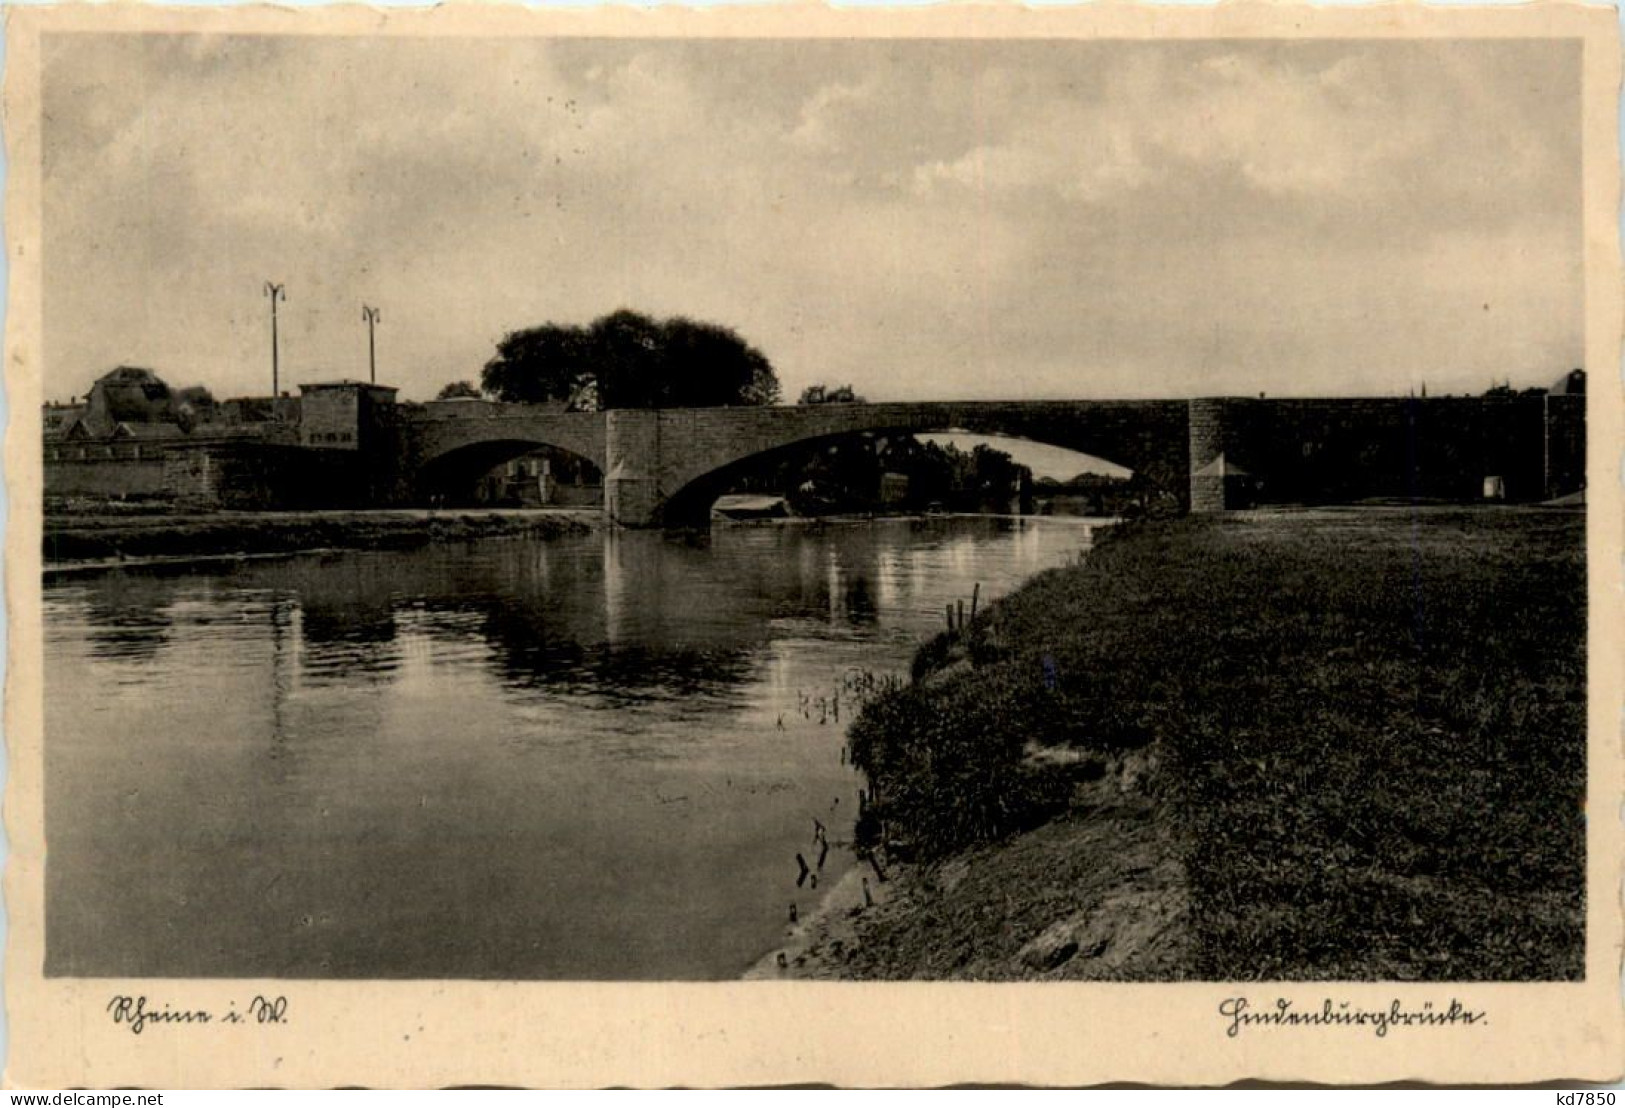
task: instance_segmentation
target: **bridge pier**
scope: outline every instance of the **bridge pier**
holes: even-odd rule
[[[605,465],[603,483],[604,511],[609,522],[624,527],[648,527],[656,524],[662,496],[658,477],[661,460],[659,412],[654,410],[613,409],[605,413]]]
[[[1189,512],[1196,513],[1223,511],[1227,509],[1226,482],[1222,464],[1213,466],[1225,449],[1225,401],[1217,399],[1194,399],[1188,404],[1189,484]]]

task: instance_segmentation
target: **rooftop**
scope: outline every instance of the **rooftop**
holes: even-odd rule
[[[399,391],[397,387],[344,378],[320,382],[300,383],[299,388],[303,391],[311,391],[327,389],[350,388],[358,388],[395,393]]]

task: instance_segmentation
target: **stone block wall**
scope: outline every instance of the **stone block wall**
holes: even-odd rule
[[[160,497],[167,494],[165,465],[161,454],[155,448],[147,448],[151,451],[140,459],[128,457],[46,459],[43,473],[43,491],[46,496],[82,496],[99,498]],[[87,448],[87,454],[97,448]]]
[[[1188,460],[1187,465],[1189,478],[1188,510],[1192,512],[1222,511],[1228,507],[1224,477],[1218,474],[1199,475],[1198,471],[1212,464],[1226,449],[1227,410],[1233,403],[1220,399],[1201,399],[1189,401],[1187,423]]]
[[[377,506],[364,479],[365,470],[357,455],[260,444],[224,442],[191,444],[169,448],[164,461],[164,484],[176,501],[186,507],[249,510],[356,508]]]

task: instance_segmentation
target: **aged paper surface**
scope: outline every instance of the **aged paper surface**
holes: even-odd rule
[[[907,12],[838,12],[812,7],[696,12],[534,12],[473,6],[388,14],[359,8],[164,11],[134,7],[9,10],[6,73],[9,436],[7,755],[9,759],[6,990],[12,1049],[5,1076],[9,1087],[648,1086],[823,1082],[852,1086],[930,1086],[958,1082],[1219,1084],[1248,1078],[1345,1083],[1411,1080],[1477,1084],[1620,1077],[1625,1031],[1618,985],[1620,953],[1620,442],[1617,96],[1620,66],[1615,17],[1608,9],[1551,4],[1502,10],[1342,9],[1248,5],[1202,10],[1127,7],[1039,11],[983,6]],[[1078,983],[474,980],[467,974],[255,978],[47,971],[46,873],[53,844],[45,840],[45,730],[41,404],[88,386],[76,329],[43,294],[79,284],[115,319],[174,312],[182,332],[203,319],[151,240],[152,302],[116,308],[86,248],[71,251],[78,273],[48,277],[64,231],[46,226],[65,190],[118,172],[112,147],[46,168],[66,142],[44,87],[47,65],[100,50],[116,60],[119,36],[172,36],[182,51],[218,36],[253,36],[293,56],[321,51],[299,83],[246,84],[229,134],[163,131],[180,102],[155,98],[155,71],[68,66],[97,111],[124,113],[123,133],[144,128],[182,150],[191,141],[252,165],[268,184],[243,204],[276,204],[276,180],[345,149],[280,145],[264,119],[305,117],[313,135],[343,111],[350,66],[386,44],[412,41],[427,94],[453,99],[473,74],[457,42],[544,40],[801,42],[830,56],[882,40],[964,43],[1074,42],[1127,50],[1150,43],[1360,42],[1376,58],[1404,44],[1458,41],[1569,44],[1581,111],[1575,179],[1584,281],[1564,284],[1588,369],[1589,728],[1584,979],[1558,982]],[[1463,1008],[1483,1014],[1474,1024],[1425,1027],[1245,1027],[1236,1035],[1222,1011],[1239,996],[1266,1010],[1284,996],[1306,1011],[1327,1002],[1373,1011]],[[1002,134],[987,134],[979,159],[923,161],[909,185],[917,198],[947,184],[992,191],[1034,167],[996,153]],[[497,143],[514,103],[471,103],[425,124],[425,142]],[[419,198],[425,268],[456,239],[457,197],[483,187],[478,173]],[[906,205],[851,231],[872,236],[877,267],[956,228],[932,223],[891,237]],[[1298,157],[1250,167],[1259,187],[1283,190],[1350,168],[1320,165],[1311,133]],[[1105,149],[1070,166],[1077,193],[1139,183],[1134,163]],[[65,234],[112,256],[138,240],[111,201],[100,227],[78,209]],[[138,1034],[109,1007],[120,997],[146,996],[153,1009],[215,1012],[210,1024],[150,1023]],[[362,235],[367,225],[310,207],[283,212],[289,237]],[[607,244],[581,265],[635,269],[640,243],[603,216]],[[407,147],[378,166],[403,204],[430,169]],[[88,967],[141,920],[113,918],[82,925]],[[1156,344],[1145,346],[1145,396],[1182,396],[1198,386],[1158,368]],[[219,164],[217,180],[178,182],[151,168],[141,189],[244,188],[242,173]],[[178,221],[168,235],[217,234],[208,249],[227,256],[249,248],[225,226]],[[1377,318],[1352,307],[1351,341],[1370,341],[1373,358],[1394,357]],[[754,273],[745,285],[763,298],[829,295]],[[629,157],[623,197],[646,202],[666,185],[639,179]],[[930,368],[902,357],[898,395],[929,383]],[[739,205],[742,225],[758,199],[719,179],[717,203]],[[1299,394],[1373,392],[1322,376],[1300,384]],[[962,260],[1006,248],[992,218]],[[1001,397],[1002,383],[961,376],[958,386],[975,397]],[[453,304],[501,296],[502,270]],[[809,114],[798,139],[812,149],[831,140]],[[1231,104],[1215,103],[1207,122],[1222,145]],[[1474,173],[1536,174],[1540,165],[1494,164]],[[1289,96],[1274,106],[1281,129],[1299,125]],[[704,104],[666,102],[675,128]],[[831,189],[843,173],[880,171],[830,159]],[[1191,226],[1226,216],[1192,201]],[[1439,270],[1485,260],[1440,251]],[[471,928],[483,895],[473,888],[462,910]],[[1261,259],[1294,274],[1289,248]],[[245,306],[258,344],[263,299]],[[229,847],[253,865],[253,835]],[[1054,378],[1042,378],[1023,395],[1055,394]],[[258,293],[259,260],[248,256],[249,294]],[[230,806],[201,784],[197,805]],[[834,83],[824,103],[860,95]],[[448,378],[478,373],[478,363],[444,370]],[[1381,302],[1381,289],[1347,289]],[[774,90],[736,88],[739,99]],[[1212,391],[1242,391],[1234,378]]]

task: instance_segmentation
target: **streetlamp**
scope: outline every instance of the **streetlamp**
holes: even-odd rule
[[[363,319],[367,323],[369,336],[369,354],[370,380],[372,384],[376,384],[376,360],[375,329],[376,323],[382,318],[378,308],[363,305]]]
[[[273,377],[273,399],[280,397],[279,382],[279,361],[277,304],[279,300],[285,300],[285,285],[265,281],[264,292],[270,298],[271,308],[272,357]]]

